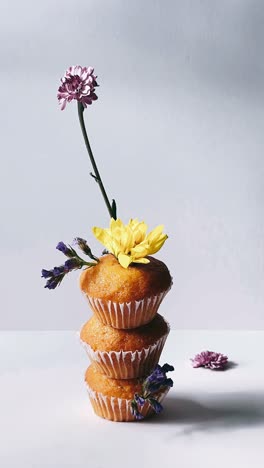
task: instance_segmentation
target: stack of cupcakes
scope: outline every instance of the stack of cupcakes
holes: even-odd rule
[[[80,332],[80,339],[92,363],[85,373],[85,379],[91,403],[96,414],[107,419],[117,421],[132,421],[137,419],[133,407],[134,396],[141,393],[143,380],[156,368],[167,337],[169,332],[169,326],[162,316],[157,313],[159,307],[163,299],[171,287],[172,281],[168,268],[164,263],[152,257],[148,256],[149,263],[132,263],[127,268],[123,268],[115,256],[110,253],[102,256],[96,266],[83,271],[80,278],[80,286],[94,314],[90,320],[83,326]],[[140,415],[145,418],[155,411],[146,399],[142,404]],[[155,397],[157,402],[161,401],[169,389],[165,387]]]

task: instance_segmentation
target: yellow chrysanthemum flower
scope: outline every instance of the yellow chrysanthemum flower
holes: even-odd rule
[[[106,247],[109,252],[113,253],[118,260],[122,267],[127,268],[132,263],[150,263],[146,256],[154,254],[161,248],[168,237],[167,235],[163,233],[163,225],[158,226],[147,235],[147,226],[145,222],[140,222],[136,219],[131,219],[127,225],[124,225],[120,219],[115,220],[112,218],[110,222],[110,227],[105,229],[97,227],[93,227],[92,231],[96,238]]]

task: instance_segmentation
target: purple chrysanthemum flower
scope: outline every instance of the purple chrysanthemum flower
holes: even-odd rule
[[[204,351],[199,354],[195,355],[195,356],[192,360],[191,358],[192,365],[194,368],[203,367],[208,368],[212,370],[220,370],[224,369],[227,364],[228,360],[228,357],[220,353],[215,352],[206,350],[208,351]]]
[[[96,79],[98,78],[94,74],[94,68],[90,67],[83,67],[79,66],[72,66],[68,68],[64,76],[61,80],[61,84],[58,90],[57,97],[61,106],[61,110],[64,110],[67,102],[71,102],[74,99],[82,103],[84,107],[92,104],[92,102],[98,99],[97,95],[95,93],[95,89],[98,85]]]

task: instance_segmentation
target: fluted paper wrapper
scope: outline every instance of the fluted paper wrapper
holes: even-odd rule
[[[149,347],[134,351],[108,351],[110,352],[102,351],[95,351],[84,341],[80,340],[82,345],[87,353],[90,361],[96,365],[98,371],[113,379],[131,379],[144,376],[150,373],[154,368],[158,362],[168,334],[166,334]]]
[[[115,397],[108,396],[98,392],[93,391],[87,384],[87,389],[89,397],[95,413],[101,417],[112,421],[121,422],[137,421],[135,417],[131,411],[131,399],[123,399]],[[145,402],[143,406],[140,409],[140,413],[146,418],[154,414],[154,411],[148,402]],[[165,390],[156,397],[157,401],[161,402],[169,391],[168,387]]]
[[[141,300],[121,303],[114,302],[92,297],[86,294],[85,295],[91,308],[101,322],[118,329],[127,329],[136,328],[150,322],[154,317],[157,312],[160,305],[169,290],[170,289],[153,296],[145,298]]]

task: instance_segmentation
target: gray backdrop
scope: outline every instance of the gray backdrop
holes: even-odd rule
[[[74,273],[55,291],[44,290],[39,270],[61,263],[63,256],[54,249],[58,241],[70,242],[77,235],[87,238],[96,253],[102,249],[90,233],[92,225],[107,226],[108,216],[97,186],[89,176],[90,168],[80,131],[75,102],[62,113],[57,104],[56,94],[60,78],[69,65],[93,65],[98,76],[98,100],[85,113],[88,132],[109,195],[117,199],[119,216],[126,222],[131,217],[143,218],[151,227],[164,222],[169,239],[157,256],[168,264],[174,279],[174,287],[164,302],[161,311],[175,328],[264,328],[264,214],[263,210],[264,76],[263,44],[264,3],[260,0],[182,0],[154,1],[94,0],[64,1],[2,0],[0,36],[1,64],[1,245],[1,329],[77,329],[91,314],[77,286],[78,273]]]

